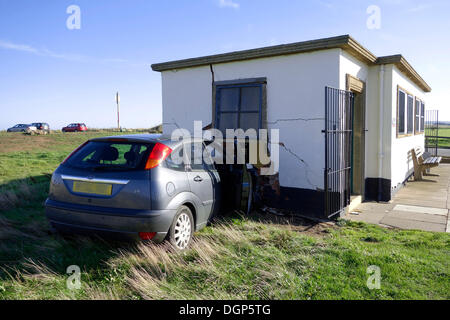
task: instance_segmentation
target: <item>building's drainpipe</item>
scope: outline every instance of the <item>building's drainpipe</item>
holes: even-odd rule
[[[383,149],[384,114],[384,81],[385,65],[380,65],[379,78],[379,97],[380,101],[379,110],[379,134],[378,157],[378,200],[381,201],[382,199],[382,185],[381,180],[382,182],[383,168],[383,160],[384,156]]]

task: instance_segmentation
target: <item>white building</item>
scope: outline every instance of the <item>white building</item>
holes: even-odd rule
[[[376,200],[389,201],[391,197],[412,173],[413,167],[409,151],[416,146],[424,147],[423,119],[426,93],[431,91],[430,87],[401,55],[377,57],[349,36],[345,35],[336,37],[162,63],[152,65],[152,70],[162,72],[163,131],[169,134],[177,125],[192,131],[194,121],[199,120],[218,128],[279,128],[280,140],[279,173],[271,182],[272,195],[268,193],[264,195],[269,204],[298,210],[319,217],[328,217],[339,213],[349,202],[351,194],[364,200]],[[334,90],[327,87],[346,91]]]

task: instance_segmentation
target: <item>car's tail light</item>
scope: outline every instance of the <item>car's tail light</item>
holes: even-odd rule
[[[139,232],[139,237],[143,240],[149,240],[153,239],[153,238],[156,234],[156,232]]]
[[[172,149],[165,145],[160,143],[156,143],[148,158],[145,166],[145,170],[149,170],[156,167],[169,156],[172,151]]]
[[[86,145],[89,141],[87,141],[85,142],[70,153],[70,154],[61,162],[64,163],[71,157],[79,150]]]

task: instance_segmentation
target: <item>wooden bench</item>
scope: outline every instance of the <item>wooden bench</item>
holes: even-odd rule
[[[422,180],[423,176],[430,168],[438,166],[441,161],[442,157],[435,157],[431,156],[423,151],[422,147],[416,147],[413,149],[411,149],[411,154],[413,162],[414,168],[414,179],[418,181]]]

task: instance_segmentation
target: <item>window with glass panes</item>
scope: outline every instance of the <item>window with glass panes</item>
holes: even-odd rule
[[[425,108],[425,104],[420,99],[416,98],[415,107],[415,132],[416,134],[425,132],[424,131],[424,126]]]
[[[397,136],[408,135],[413,134],[415,127],[414,128],[415,111],[414,96],[399,88],[398,91],[398,95],[397,118]]]
[[[245,131],[251,128],[258,130],[262,128],[263,122],[262,115],[263,103],[264,83],[229,83],[231,84],[216,85],[216,100],[215,109],[216,123],[215,127],[222,131],[225,135],[227,129],[242,129]]]

